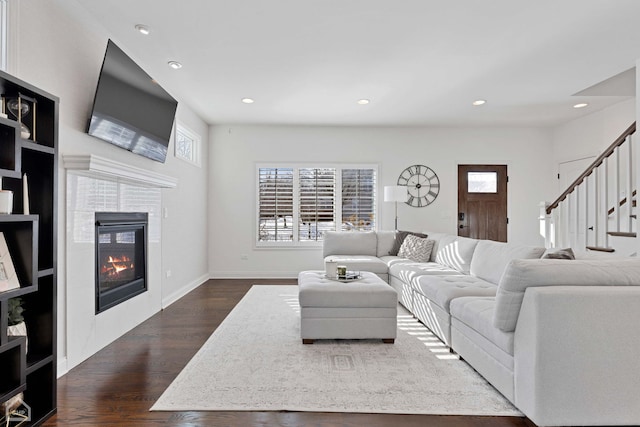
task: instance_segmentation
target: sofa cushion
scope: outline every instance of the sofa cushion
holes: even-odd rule
[[[440,240],[444,237],[449,235],[448,234],[428,231],[423,232],[428,236],[430,240],[434,240],[434,246],[432,250],[430,261],[435,262]]]
[[[479,241],[474,239],[450,235],[442,237],[439,241],[437,253],[435,260],[436,262],[454,269],[464,274],[470,274],[470,267],[474,251]]]
[[[399,250],[403,243],[405,239],[408,235],[412,235],[423,238],[429,237],[426,234],[414,232],[404,231],[397,231],[395,235],[394,243],[391,249],[388,254],[394,256],[398,255]]]
[[[493,284],[473,276],[460,274],[458,275],[422,275],[414,278],[411,283],[412,288],[446,311],[450,313],[450,303],[452,299],[466,296],[491,297],[495,297],[497,290],[497,286]]]
[[[325,233],[323,243],[323,258],[332,255],[365,255],[376,256],[377,246],[377,237],[375,232],[343,232],[329,231]]]
[[[386,263],[389,265],[389,274],[403,280],[408,283],[409,283],[412,278],[422,275],[430,274],[431,275],[461,275],[458,271],[449,267],[433,262],[423,263],[413,262],[407,259],[399,258]]]
[[[412,235],[407,235],[398,252],[398,256],[403,257],[418,262],[429,262],[432,249],[435,242],[426,238],[422,238]]]
[[[377,231],[377,251],[376,255],[379,257],[388,256],[394,245],[396,232],[394,231]]]
[[[366,271],[378,274],[387,273],[388,271],[388,266],[382,259],[369,255],[330,255],[325,258],[325,261],[329,260],[336,261],[340,265],[345,265],[349,271]]]
[[[512,356],[514,355],[514,333],[500,330],[493,325],[493,315],[495,310],[496,302],[495,298],[491,297],[462,297],[453,300],[450,305],[450,312],[452,317],[458,320],[496,345],[499,349]],[[508,366],[507,362],[504,366]]]
[[[523,259],[540,258],[544,252],[546,248],[521,245],[517,244],[499,242],[488,240],[480,240],[477,245],[471,263],[470,273],[475,276],[497,285],[509,262],[514,259]]]
[[[634,258],[617,258],[613,259],[576,260],[571,262],[556,259],[522,260],[514,260],[508,265],[500,282],[496,296],[496,306],[493,322],[496,327],[507,332],[514,331],[517,321],[525,291],[528,287],[543,286],[640,286],[640,259]]]

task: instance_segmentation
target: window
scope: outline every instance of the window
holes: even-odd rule
[[[375,218],[376,174],[374,169],[342,169],[342,231],[357,230],[369,231],[374,230]]]
[[[335,204],[336,172],[335,168],[301,168],[299,171],[299,195],[298,214],[299,212],[298,231],[299,241],[315,241],[322,240],[325,231],[335,230]]]
[[[259,168],[259,230],[258,241],[271,242],[293,241],[293,168]]]
[[[468,172],[467,176],[468,186],[468,193],[497,193],[497,172]]]
[[[175,144],[175,157],[184,160],[195,165],[200,166],[200,148],[201,138],[198,134],[179,123],[176,124]]]
[[[257,166],[258,186],[258,223],[257,242],[259,246],[288,246],[322,241],[325,232],[337,230],[350,231],[365,231],[376,230],[376,183],[377,167],[353,167],[317,166],[311,167],[299,167]]]

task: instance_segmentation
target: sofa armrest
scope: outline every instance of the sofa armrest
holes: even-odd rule
[[[514,382],[516,406],[538,425],[569,425],[640,424],[640,286],[557,286],[553,287],[531,287],[526,290],[514,337]]]

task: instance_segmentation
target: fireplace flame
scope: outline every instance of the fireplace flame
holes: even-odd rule
[[[117,257],[109,256],[104,264],[101,268],[101,274],[112,280],[119,279],[123,272],[134,270],[135,265],[129,257],[125,256]]]

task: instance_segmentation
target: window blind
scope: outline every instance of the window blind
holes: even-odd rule
[[[336,172],[335,168],[299,168],[299,222],[298,229],[300,241],[314,241],[321,240],[325,231],[335,230],[335,198]]]
[[[259,232],[258,241],[270,241],[274,242],[283,241],[293,241],[293,200],[294,172],[293,168],[259,168]]]
[[[376,174],[374,169],[342,169],[342,230],[347,231],[351,230],[370,231],[375,229],[376,196]]]

